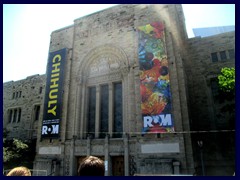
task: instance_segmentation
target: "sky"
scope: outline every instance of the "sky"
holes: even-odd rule
[[[3,4],[3,82],[14,81],[20,80],[39,73],[41,75],[46,73],[47,60],[50,40],[50,36],[53,31],[73,24],[74,19],[93,13],[100,10],[115,6],[114,4],[47,4]],[[235,4],[182,4],[183,7],[187,32],[189,38],[194,37],[192,30],[194,28],[209,27],[220,26],[235,25]]]

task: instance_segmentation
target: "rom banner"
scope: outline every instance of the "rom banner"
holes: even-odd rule
[[[41,136],[43,138],[59,138],[60,126],[61,119],[62,105],[62,95],[64,76],[63,71],[64,73],[64,66],[66,59],[66,55],[67,49],[62,49],[57,51],[49,53],[48,63],[47,68],[47,72],[46,89],[45,94],[43,118]]]
[[[169,75],[167,54],[166,51],[165,43],[164,24],[161,22],[155,22],[142,26],[138,27],[138,55],[140,70],[140,81],[141,103],[141,110],[142,114],[143,128],[142,133],[160,133],[173,132],[174,130],[173,119],[171,111],[171,97]]]

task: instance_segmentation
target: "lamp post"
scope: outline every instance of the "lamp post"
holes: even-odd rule
[[[197,141],[197,142],[200,149],[200,155],[202,170],[202,176],[205,176],[205,171],[203,159],[203,142],[204,141],[201,140]]]

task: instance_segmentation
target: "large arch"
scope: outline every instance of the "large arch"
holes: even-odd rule
[[[84,57],[82,62],[79,68],[77,76],[86,78],[95,77],[114,73],[119,71],[123,74],[124,72],[128,71],[129,67],[129,62],[127,56],[124,51],[120,48],[112,44],[106,44],[97,47],[93,49]]]
[[[87,109],[89,101],[90,88],[96,88],[96,102],[98,111],[101,106],[99,104],[101,100],[100,95],[101,89],[104,85],[108,86],[109,108],[108,112],[110,113],[108,121],[109,126],[108,131],[112,137],[113,127],[113,104],[114,86],[119,83],[121,84],[122,92],[123,94],[121,102],[126,102],[125,97],[127,93],[125,90],[128,85],[129,62],[127,57],[124,51],[120,48],[112,44],[104,44],[106,45],[99,46],[93,49],[83,58],[77,74],[77,87],[76,91],[77,97],[77,109],[80,109],[76,115],[74,131],[81,138],[86,138],[88,115]],[[96,120],[95,132],[99,132],[99,124],[101,120],[98,112]],[[126,105],[122,110],[123,119],[126,119]]]

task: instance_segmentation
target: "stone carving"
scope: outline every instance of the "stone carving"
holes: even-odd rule
[[[99,76],[94,77],[90,77],[87,81],[87,82],[89,85],[96,84],[101,82],[102,83],[107,82],[105,83],[116,81],[121,80],[121,74],[120,72],[116,72],[116,73],[107,74]]]
[[[100,46],[93,49],[84,57],[82,58],[84,59],[81,64],[78,72],[78,76],[83,76],[86,80],[90,78],[108,75],[118,73],[118,72],[122,73],[119,78],[118,79],[118,80],[122,79],[122,75],[126,75],[125,71],[129,69],[128,66],[129,68],[127,57],[124,51],[120,48],[112,44],[107,44]],[[123,72],[122,71],[124,68]]]
[[[156,159],[146,159],[142,161],[140,169],[140,173],[147,174],[173,174],[173,167],[172,160],[170,159],[158,159],[154,158]]]
[[[130,156],[129,160],[130,158],[129,168],[129,172],[130,176],[133,176],[136,172],[136,163],[134,157],[135,156]]]
[[[109,73],[109,72],[118,70],[118,69],[120,66],[116,59],[112,58],[114,57],[106,56],[102,56],[104,57],[100,57],[94,61],[92,63],[89,68],[89,77],[97,76]]]
[[[65,175],[67,176],[70,175],[70,160],[69,162],[70,157],[71,156],[67,155],[65,157],[65,169],[64,167],[65,171]]]
[[[93,145],[91,149],[92,149],[92,152],[90,153],[97,154],[103,154],[104,152],[104,146],[98,145]]]

